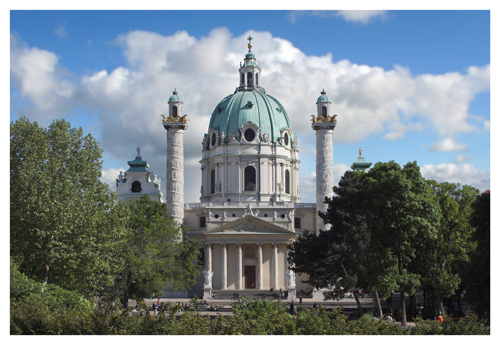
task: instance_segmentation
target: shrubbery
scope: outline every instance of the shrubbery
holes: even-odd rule
[[[294,315],[289,314],[285,305],[281,302],[265,300],[244,300],[233,305],[234,316],[218,316],[213,319],[196,311],[187,311],[176,317],[177,308],[169,303],[166,313],[155,316],[149,314],[144,303],[133,316],[128,310],[116,308],[111,304],[100,305],[95,301],[86,300],[79,295],[49,284],[36,283],[17,271],[16,266],[11,264],[11,334],[65,334],[112,335],[357,335],[450,334],[489,334],[489,328],[472,315],[457,321],[446,318],[442,326],[436,321],[417,320],[417,326],[410,329],[403,329],[400,325],[377,319],[370,315],[366,315],[355,321],[347,321],[347,317],[338,310],[328,310],[324,308],[303,310]]]

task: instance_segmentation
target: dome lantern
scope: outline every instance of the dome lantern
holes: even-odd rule
[[[237,89],[237,91],[254,90],[259,90],[265,92],[263,88],[260,87],[260,82],[261,70],[258,64],[254,54],[251,49],[252,47],[251,40],[254,39],[250,36],[246,39],[248,39],[248,52],[245,56],[244,63],[240,65],[239,73],[240,77],[240,85]]]

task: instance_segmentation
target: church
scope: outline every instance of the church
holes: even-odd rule
[[[167,134],[167,149],[166,192],[165,201],[160,190],[160,179],[148,170],[149,166],[142,158],[139,147],[135,160],[128,162],[130,168],[115,181],[118,199],[125,200],[147,195],[154,200],[165,202],[169,215],[179,224],[184,224],[189,230],[189,236],[198,240],[204,245],[204,267],[199,289],[207,300],[217,291],[236,292],[240,291],[287,290],[289,298],[295,298],[297,291],[313,289],[300,281],[304,277],[296,276],[287,261],[287,246],[306,230],[313,232],[328,228],[317,213],[326,211],[325,197],[333,197],[333,134],[337,120],[332,111],[332,103],[323,89],[316,102],[317,114],[311,116],[311,126],[316,134],[316,203],[301,203],[299,192],[299,155],[298,142],[286,110],[278,100],[266,92],[262,85],[261,68],[252,50],[251,39],[249,36],[248,51],[239,67],[236,91],[224,98],[215,106],[202,141],[200,166],[202,174],[200,203],[184,203],[184,175],[183,134],[188,128],[188,115],[181,116],[183,103],[177,91],[168,99],[169,115],[163,115],[162,124]],[[372,164],[363,160],[361,148],[358,163],[354,163],[353,168],[364,169]]]

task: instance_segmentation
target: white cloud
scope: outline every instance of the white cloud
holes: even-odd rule
[[[439,182],[444,182],[459,183],[463,185],[470,185],[476,187],[482,192],[490,188],[490,171],[483,171],[479,170],[470,164],[444,163],[443,164],[431,165],[424,165],[420,167],[423,178],[435,180]]]
[[[14,93],[13,98],[29,99],[31,105],[26,105],[21,109],[13,106],[14,111],[27,113],[33,118],[46,125],[50,119],[57,117],[61,117],[66,113],[70,111],[72,105],[75,87],[67,71],[62,68],[58,65],[59,59],[54,53],[36,48],[28,48],[15,36],[11,34],[11,49],[10,62],[11,82],[12,86],[18,90],[19,94]]]
[[[377,17],[383,18],[387,15],[387,11],[383,10],[339,10],[336,15],[343,17],[347,21],[355,22],[359,22],[365,24],[369,22],[373,19]]]
[[[67,33],[65,25],[66,24],[58,23],[55,28],[54,31],[54,32],[57,36],[62,38],[67,37]]]
[[[125,169],[115,169],[111,168],[102,171],[102,175],[100,179],[103,182],[107,184],[111,190],[115,190],[116,188],[116,180],[118,177],[121,171],[123,172],[127,170]]]
[[[77,79],[59,66],[59,58],[52,52],[24,46],[11,37],[11,80],[13,88],[32,103],[33,109],[29,113],[33,119],[49,119],[67,114],[73,105],[83,106],[97,116],[100,141],[106,156],[124,162],[134,158],[136,146],[141,146],[143,157],[159,176],[165,176],[166,135],[159,116],[168,112],[167,101],[175,87],[184,103],[183,114],[188,114],[189,126],[184,135],[185,151],[186,181],[196,181],[185,185],[185,202],[198,201],[201,176],[199,162],[203,135],[207,130],[211,112],[222,98],[232,93],[239,84],[238,67],[246,52],[246,38],[250,33],[254,39],[254,51],[263,71],[261,83],[269,94],[280,100],[289,115],[293,129],[299,137],[301,154],[314,152],[314,140],[309,140],[311,134],[310,115],[316,113],[316,101],[323,87],[333,102],[333,112],[339,115],[334,142],[356,143],[375,133],[392,140],[403,137],[409,131],[429,131],[448,137],[475,130],[484,124],[470,120],[469,107],[476,94],[489,89],[489,66],[469,68],[466,74],[454,73],[413,77],[408,69],[398,66],[390,70],[352,63],[346,60],[332,62],[332,55],[308,56],[287,41],[273,36],[267,32],[248,31],[235,38],[226,28],[212,30],[207,36],[197,39],[182,30],[170,36],[144,31],[134,31],[118,37],[116,41],[127,59],[127,65],[82,76]],[[304,201],[313,200],[306,197],[308,176],[301,182],[301,196]],[[437,147],[460,149],[460,143],[442,141]],[[24,111],[12,102],[13,113]]]
[[[387,16],[387,10],[340,10],[336,11],[330,10],[316,10],[310,11],[300,10],[298,11],[292,11],[287,14],[287,16],[291,23],[295,23],[300,17],[307,16],[313,16],[325,18],[332,17],[340,17],[347,21],[351,22],[355,22],[359,23],[366,24],[378,17],[383,18]]]
[[[454,160],[455,163],[461,163],[473,160],[472,158],[464,156],[465,155],[459,154]]]
[[[467,146],[458,142],[452,138],[447,138],[433,144],[434,145],[429,148],[429,151],[434,152],[440,152],[459,151],[465,151],[467,150]]]
[[[313,172],[302,174],[300,174],[299,179],[300,184],[299,186],[300,190],[301,202],[315,202],[316,198],[316,174],[313,170]],[[334,185],[338,186],[340,179],[350,167],[344,164],[335,164],[333,167]]]

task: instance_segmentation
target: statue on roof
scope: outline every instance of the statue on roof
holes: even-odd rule
[[[363,157],[363,150],[361,146],[359,149],[359,156],[360,158]]]
[[[138,145],[136,151],[137,149],[137,157],[141,157],[141,150],[139,146]]]

